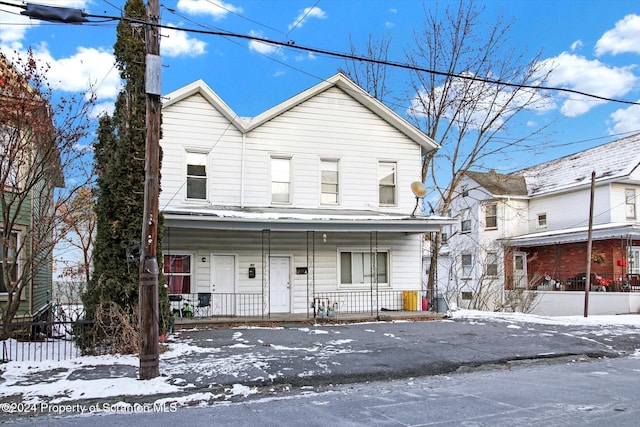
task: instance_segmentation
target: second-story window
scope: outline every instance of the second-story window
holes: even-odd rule
[[[537,215],[537,228],[546,228],[547,224],[547,214],[545,213],[541,213]]]
[[[287,204],[291,203],[291,158],[281,158],[273,157],[271,160],[271,202],[274,204]]]
[[[625,199],[626,219],[636,219],[636,194],[635,189],[625,189]]]
[[[461,213],[461,232],[463,233],[467,233],[471,231],[471,226],[470,209],[464,209]]]
[[[485,227],[488,229],[497,229],[497,203],[490,203],[485,206]]]
[[[472,267],[472,255],[470,254],[462,254],[461,257],[461,268],[462,278],[469,278],[471,277]]]
[[[396,204],[396,162],[380,162],[378,166],[379,192],[379,204],[385,206],[391,206]]]
[[[336,205],[339,203],[339,164],[337,160],[321,160],[321,204]]]
[[[207,154],[205,153],[187,152],[187,174],[186,178],[187,182],[187,199],[204,200],[207,198]]]
[[[493,277],[498,276],[498,254],[495,252],[487,252],[486,259],[485,268],[485,272],[486,276]]]

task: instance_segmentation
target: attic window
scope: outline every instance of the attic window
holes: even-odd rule
[[[541,213],[537,215],[537,227],[540,228],[546,228],[547,224],[547,214],[545,213]]]
[[[467,187],[465,186],[463,186],[461,190],[461,196],[463,197],[467,197],[469,196],[469,192]]]

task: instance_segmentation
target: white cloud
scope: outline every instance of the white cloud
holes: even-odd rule
[[[622,53],[640,53],[640,15],[631,14],[626,16],[621,20],[616,23],[615,28],[604,33],[602,37],[596,42],[595,53],[599,56],[608,53],[615,55]]]
[[[487,125],[488,119],[495,119],[492,123],[491,128],[496,129],[503,125],[505,118],[521,109],[537,112],[546,111],[554,107],[549,100],[532,90],[520,88],[516,94],[513,89],[466,79],[457,78],[452,81],[447,93],[448,100],[444,101],[448,106],[444,113],[446,119],[454,120],[454,124],[460,128],[464,126],[474,129],[478,129]],[[425,93],[418,93],[411,101],[407,114],[417,116],[432,114],[438,106],[430,105],[432,97]],[[443,86],[435,88],[433,99],[441,100],[443,96]]]
[[[160,44],[161,54],[170,57],[186,56],[193,57],[206,53],[206,42],[190,37],[187,32],[164,28],[162,31],[163,38]]]
[[[0,44],[10,46],[9,51],[19,47],[17,43],[24,39],[26,31],[30,28],[30,22],[29,18],[19,15],[20,9],[4,6],[1,8],[12,12],[14,13],[9,13],[0,11],[0,21],[2,24],[0,27]],[[31,22],[34,25],[38,25],[39,21],[35,20]]]
[[[618,134],[626,132],[636,132],[640,131],[640,105],[633,105],[627,108],[617,110],[610,115],[610,116],[614,124],[609,130],[611,134]]]
[[[255,40],[249,40],[249,50],[265,55],[276,54],[282,51],[277,45],[270,44]],[[250,35],[254,37],[262,37],[262,33],[254,31],[250,31]]]
[[[563,52],[559,56],[545,60],[543,65],[548,69],[553,69],[547,85],[568,88],[587,93],[610,98],[623,96],[629,92],[639,79],[632,73],[633,66],[621,67],[613,67],[596,60],[589,60],[582,56]],[[585,113],[595,106],[605,102],[591,98],[572,94],[568,96],[560,94],[564,99],[561,108],[561,114],[570,117],[574,117]]]
[[[111,53],[101,49],[78,47],[76,52],[72,57],[57,59],[52,57],[46,45],[42,44],[34,50],[35,57],[43,64],[48,64],[50,68],[46,75],[48,81],[54,89],[70,92],[77,92],[86,93],[91,87],[95,91],[99,102],[115,99],[121,86],[121,82],[117,68],[114,66],[115,60]]]
[[[177,8],[179,11],[195,15],[210,15],[216,20],[222,19],[229,13],[241,13],[243,9],[221,0],[179,0],[177,4]]]
[[[577,40],[573,43],[572,43],[570,47],[571,51],[575,51],[580,49],[581,47],[582,49],[583,44],[582,40]]]
[[[312,7],[310,8],[305,8],[295,19],[293,23],[288,26],[289,30],[302,27],[307,20],[311,18],[324,19],[327,17],[324,11],[317,7]]]

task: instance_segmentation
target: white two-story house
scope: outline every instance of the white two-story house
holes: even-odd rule
[[[503,302],[502,289],[584,290],[591,195],[591,175],[595,172],[595,184],[592,226],[591,284],[600,285],[597,290],[620,291],[635,290],[640,284],[640,223],[636,208],[640,195],[640,135],[634,135],[509,174],[467,172],[450,214],[459,221],[449,231],[450,238],[444,248],[445,257],[439,265],[439,286],[446,291],[449,299],[464,307],[494,309]],[[494,289],[487,293],[489,282]]]
[[[341,313],[386,308],[403,308],[403,292],[421,290],[421,246],[423,233],[437,230],[446,219],[412,216],[416,202],[410,183],[420,179],[421,155],[438,148],[433,141],[343,75],[338,74],[255,117],[240,117],[200,80],[167,95],[164,102],[161,146],[163,151],[160,208],[164,216],[164,271],[173,300],[191,297],[212,315],[262,315],[274,313],[312,313],[326,304]],[[412,303],[410,309],[422,309]]]

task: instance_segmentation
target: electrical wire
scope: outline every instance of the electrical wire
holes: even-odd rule
[[[201,30],[190,28],[175,27],[162,24],[150,24],[144,20],[115,16],[88,14],[83,13],[84,17],[112,20],[120,20],[124,19],[138,24],[151,25],[161,28],[198,34],[221,36],[255,41],[282,47],[298,50],[349,60],[366,62],[398,68],[450,78],[454,78],[494,85],[542,91],[550,91],[573,94],[604,101],[632,105],[640,105],[638,102],[602,96],[574,89],[558,87],[508,82],[494,79],[431,69],[396,61],[383,60],[301,45],[297,45],[294,40],[279,41],[253,35],[248,35],[225,31]],[[0,5],[4,5],[26,9],[27,6],[0,1]]]

